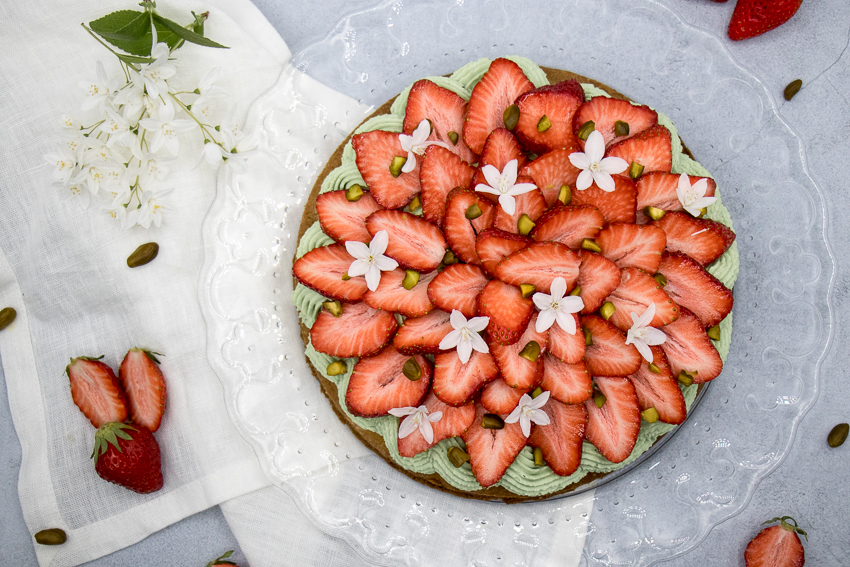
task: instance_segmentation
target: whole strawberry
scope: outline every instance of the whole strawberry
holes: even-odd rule
[[[154,432],[159,428],[164,411],[166,400],[166,384],[161,371],[158,366],[159,361],[156,355],[163,356],[158,353],[133,347],[126,354],[119,368],[119,379],[127,398],[129,409],[129,417],[134,423]]]
[[[740,40],[758,36],[787,22],[797,11],[803,0],[738,0],[732,15],[728,30],[728,37],[733,40]]]
[[[95,471],[103,479],[142,494],[154,492],[163,487],[163,477],[161,471],[161,459],[159,445],[151,432],[145,428],[117,422],[110,422],[101,426],[95,434],[95,444],[92,456],[95,460]]]
[[[209,562],[206,567],[222,567],[226,566],[233,567],[239,567],[236,563],[226,560],[233,554],[232,550],[226,552],[219,557]]]
[[[801,534],[807,539],[807,533],[797,526],[797,522],[789,516],[775,518],[763,523],[767,524],[779,521],[780,525],[763,529],[747,546],[745,553],[746,567],[802,567],[805,562],[804,549],[797,533]]]

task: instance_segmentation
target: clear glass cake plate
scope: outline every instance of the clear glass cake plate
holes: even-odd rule
[[[198,292],[208,327],[208,357],[224,387],[228,411],[236,427],[254,449],[270,480],[293,498],[306,517],[326,533],[344,539],[366,559],[377,564],[426,566],[450,564],[495,565],[649,565],[692,551],[716,525],[744,509],[761,479],[782,463],[794,439],[796,427],[817,397],[820,367],[834,330],[830,299],[835,265],[825,234],[824,196],[809,175],[800,138],[777,114],[775,98],[755,76],[737,64],[716,36],[683,23],[666,5],[648,0],[579,0],[546,4],[477,0],[388,1],[342,18],[328,36],[295,55],[273,88],[253,104],[245,129],[257,137],[260,149],[243,168],[222,168],[215,199],[203,226],[207,254]],[[608,482],[574,497],[511,505],[458,498],[420,484],[399,473],[363,446],[336,417],[305,362],[296,311],[288,299],[293,288],[291,269],[304,204],[324,163],[348,133],[376,108],[420,77],[448,74],[473,59],[520,54],[543,66],[568,70],[592,78],[668,115],[691,152],[713,175],[734,221],[741,264],[736,285],[732,347],[722,374],[708,387],[684,424],[665,437],[662,446]]]

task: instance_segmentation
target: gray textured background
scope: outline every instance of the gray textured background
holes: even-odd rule
[[[836,326],[833,345],[822,366],[819,399],[801,423],[793,446],[784,463],[760,484],[746,509],[717,527],[695,551],[664,565],[680,567],[697,565],[718,566],[743,566],[743,549],[758,530],[759,523],[778,515],[793,515],[811,536],[806,548],[808,565],[834,567],[850,565],[850,443],[837,450],[825,450],[825,437],[834,424],[850,420],[850,393],[847,379],[849,358],[846,347],[850,330],[850,270],[850,226],[843,218],[850,206],[847,176],[850,163],[850,3],[846,0],[807,0],[793,20],[776,31],[740,43],[726,42],[734,58],[766,84],[779,98],[786,83],[800,77],[805,85],[793,101],[781,105],[780,114],[804,139],[809,169],[826,196],[827,229],[836,258],[836,274],[833,300]],[[225,549],[237,549],[234,560],[246,564],[219,508],[214,508],[186,519],[155,534],[136,545],[88,564],[92,566],[161,565],[203,565]],[[26,566],[36,564],[31,539],[22,517],[16,489],[22,453],[9,414],[5,379],[0,381],[0,561],[7,565]],[[326,34],[340,15],[372,4],[372,0],[254,0],[294,53]],[[723,35],[735,3],[718,4],[707,0],[664,0],[665,4],[690,24]],[[298,564],[294,558],[284,564]]]

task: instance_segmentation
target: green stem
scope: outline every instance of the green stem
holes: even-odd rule
[[[173,94],[169,92],[169,94],[180,106],[199,126],[205,136],[209,136],[209,139],[214,143],[220,147],[224,148],[223,144],[216,140],[214,136],[208,131],[204,124],[199,121],[194,115],[188,107]]]
[[[81,23],[81,26],[97,41],[117,57],[120,55],[105,43],[89,28],[85,24]],[[133,67],[134,70],[138,72],[137,68]]]

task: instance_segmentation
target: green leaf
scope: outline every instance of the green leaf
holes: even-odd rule
[[[200,45],[210,47],[227,49],[228,47],[211,40],[190,30],[183,27],[176,23],[157,14],[152,15],[157,23],[163,25],[175,34],[186,41]]]
[[[90,23],[90,28],[106,40],[115,40],[121,42],[131,42],[142,38],[146,33],[150,34],[150,20],[147,13],[128,10],[121,10],[109,14],[91,22]]]
[[[148,57],[141,57],[129,55],[121,54],[116,54],[119,59],[124,62],[129,64],[142,63],[153,63],[155,59]]]
[[[151,19],[150,14],[126,10],[111,14],[90,23],[91,29],[106,41],[129,54],[144,57],[150,57],[152,44]],[[117,33],[116,29],[122,20],[127,26],[129,21],[129,14],[137,15],[141,14],[144,20],[143,25],[145,30],[137,37],[133,37],[128,33]],[[159,22],[154,22],[157,32],[158,42],[165,42],[171,49],[182,39],[167,27]],[[144,61],[121,59],[129,63],[149,63],[150,61]],[[116,17],[103,21],[117,14],[125,14],[120,17]],[[135,24],[140,26],[140,30],[142,24]]]

